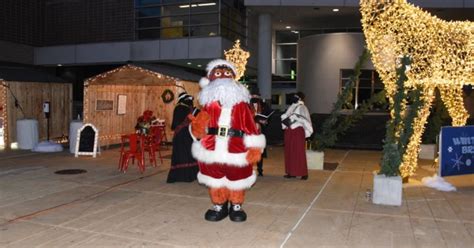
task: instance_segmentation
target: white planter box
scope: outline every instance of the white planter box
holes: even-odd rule
[[[372,202],[375,204],[387,205],[396,206],[401,206],[402,202],[402,178],[399,176],[391,177],[387,177],[384,175],[374,175],[373,195]]]
[[[324,164],[324,152],[308,150],[306,150],[306,154],[307,162],[308,169],[313,170],[323,170]]]
[[[421,159],[435,159],[437,151],[437,148],[435,144],[421,144],[420,147],[420,152],[418,156]]]

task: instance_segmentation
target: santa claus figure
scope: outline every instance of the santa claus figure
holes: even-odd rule
[[[249,105],[250,95],[247,89],[235,80],[236,70],[233,64],[225,60],[218,59],[210,62],[207,67],[207,77],[201,79],[199,83],[202,89],[199,95],[199,101],[203,110],[193,119],[190,126],[192,134],[196,140],[192,146],[192,153],[198,162],[199,167],[198,182],[205,185],[209,188],[209,193],[213,206],[205,214],[205,219],[209,221],[219,221],[228,216],[231,221],[240,222],[245,221],[247,216],[242,207],[245,197],[245,190],[251,187],[256,182],[256,176],[252,165],[259,161],[266,142],[264,136],[260,134],[254,121],[254,115]]]

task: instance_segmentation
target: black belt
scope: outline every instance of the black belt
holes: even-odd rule
[[[240,130],[230,128],[226,127],[220,127],[218,128],[208,128],[208,132],[206,133],[213,135],[217,135],[223,137],[231,136],[232,137],[242,137],[244,136],[244,132]]]

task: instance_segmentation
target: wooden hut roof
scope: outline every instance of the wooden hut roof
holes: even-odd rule
[[[52,74],[33,68],[29,67],[7,66],[0,66],[0,79],[3,79],[5,81],[31,82],[48,82],[65,83],[66,81]]]
[[[183,80],[188,81],[198,81],[201,76],[180,69],[165,65],[130,64],[122,66],[110,71],[108,71],[90,78],[85,81],[85,85],[152,85],[175,85],[177,81]]]
[[[133,65],[144,68],[145,69],[159,73],[181,79],[182,80],[198,82],[201,78],[204,75],[199,75],[195,73],[189,71],[185,68],[170,65],[160,64],[133,64]]]

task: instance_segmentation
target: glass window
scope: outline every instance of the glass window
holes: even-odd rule
[[[157,17],[161,15],[161,7],[155,7],[151,8],[142,8],[137,10],[136,12],[137,17]]]
[[[220,30],[219,25],[221,25],[221,30],[227,30],[220,34],[231,39],[241,39],[244,45],[245,41],[246,28],[245,24],[246,18],[246,11],[242,1],[226,1],[222,6],[223,11],[226,12],[226,17],[221,20],[221,24],[219,24],[219,13],[221,1],[213,0],[135,0],[136,12],[136,29],[138,39],[165,38],[171,38],[193,36],[212,36],[219,35]]]
[[[243,5],[243,1],[236,1],[231,0],[227,1],[221,1],[221,35],[231,40],[240,39],[243,44],[247,43],[246,42],[246,13],[245,8]]]
[[[216,26],[219,22],[218,15],[216,14],[198,14],[196,15],[191,15],[191,25],[210,24],[216,24]]]
[[[206,13],[213,12],[217,13],[219,9],[218,10],[218,5],[217,1],[213,1],[197,0],[191,0],[191,6],[192,6],[190,10],[191,12],[191,14],[202,13]]]
[[[184,5],[189,3],[189,0],[161,0],[162,4],[175,4],[180,3]]]
[[[146,6],[149,5],[159,4],[163,1],[159,0],[135,0],[135,3],[136,7]]]
[[[296,73],[296,60],[276,60],[276,74],[279,75],[291,75],[291,74],[295,75]]]
[[[179,38],[187,36],[187,32],[185,28],[186,27],[180,26],[176,26],[178,27],[162,28],[160,31],[160,38]]]
[[[218,35],[218,25],[204,25],[202,26],[191,26],[190,28],[191,36],[214,36]]]
[[[295,59],[297,56],[297,52],[296,54],[297,48],[297,46],[295,45],[277,45],[276,48],[276,58],[279,59]]]
[[[156,39],[160,38],[160,29],[151,29],[149,30],[142,30],[138,31],[138,39]]]
[[[275,37],[276,41],[276,43],[295,43],[298,41],[299,37],[299,33],[295,33],[290,31],[276,31]]]
[[[181,8],[181,6],[179,5],[165,5],[161,7],[162,9],[162,16],[166,16],[183,15],[189,15],[189,8]]]
[[[354,86],[354,88],[352,92],[351,105],[347,104],[343,108],[350,109],[354,109],[360,104],[369,99],[375,94],[383,90],[383,86],[377,72],[374,70],[361,70],[361,75],[360,75],[358,84]],[[343,90],[346,83],[350,81],[350,78],[354,75],[354,71],[351,69],[341,69],[340,72],[341,77],[340,81],[341,85],[341,91]],[[383,104],[374,106],[374,110],[383,110],[384,107]]]
[[[135,0],[137,6],[141,6],[154,5],[162,4],[166,5],[171,4],[177,4],[179,3],[184,4],[189,3],[189,0]]]
[[[221,36],[228,38],[229,40],[233,40],[240,39],[242,44],[244,44],[246,43],[242,41],[245,41],[245,35],[244,35],[233,30],[225,27],[223,26],[221,26]]]
[[[168,17],[162,17],[161,20],[161,27],[182,27],[189,24],[189,21],[188,16],[172,16]]]
[[[138,27],[143,28],[160,27],[161,25],[161,19],[159,18],[148,18],[144,19],[139,19],[137,25],[138,23]]]

